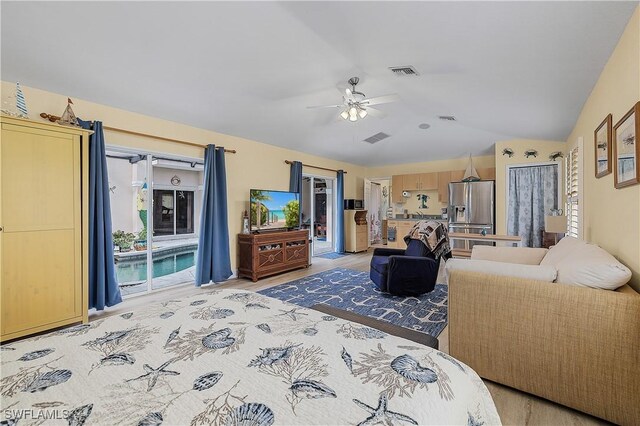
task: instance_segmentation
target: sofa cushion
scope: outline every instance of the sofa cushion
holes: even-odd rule
[[[589,244],[583,241],[569,237],[565,237],[555,246],[550,249],[542,264],[554,266],[558,270],[557,282],[561,283],[601,289],[614,290],[628,283],[631,278],[631,271],[605,250],[594,244]]]
[[[528,265],[490,261],[486,260],[464,259],[451,259],[446,262],[445,269],[448,277],[453,270],[477,272],[489,274],[535,280],[549,282],[553,282],[556,278],[557,273],[555,268],[551,266],[532,265]]]
[[[486,260],[498,262],[511,263],[529,265],[539,265],[547,253],[548,249],[542,248],[516,247],[498,247],[478,245],[474,245],[472,250],[471,259],[478,260]]]

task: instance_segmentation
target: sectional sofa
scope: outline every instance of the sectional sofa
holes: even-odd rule
[[[599,247],[571,238],[566,238],[548,251],[540,249],[488,247],[474,248],[470,260],[455,259],[446,263],[449,285],[449,350],[451,355],[471,366],[483,378],[521,390],[618,424],[638,424],[640,420],[640,295],[627,285],[631,275],[628,269]]]

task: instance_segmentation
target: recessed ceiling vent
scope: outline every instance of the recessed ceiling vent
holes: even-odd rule
[[[390,67],[389,69],[397,76],[417,76],[419,75],[413,66],[399,66],[397,67]]]
[[[370,143],[370,144],[374,144],[380,141],[389,137],[390,135],[387,134],[383,132],[380,132],[368,138],[364,139],[364,141]]]
[[[450,116],[445,115],[441,116],[438,116],[439,119],[445,121],[456,121],[456,118],[454,116]]]

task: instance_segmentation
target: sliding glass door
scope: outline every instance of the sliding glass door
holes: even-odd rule
[[[149,247],[147,243],[148,225],[148,196],[150,188],[147,172],[147,156],[127,153],[108,149],[106,153],[109,178],[109,190],[111,210],[115,266],[118,283],[123,296],[148,292],[148,267]]]
[[[303,206],[302,210],[303,220],[303,225],[309,228],[313,238],[312,247],[312,255],[314,256],[335,251],[335,193],[334,189],[335,185],[335,179],[323,177],[305,175],[303,178],[303,191],[302,198]]]
[[[117,276],[123,297],[185,283],[193,283],[198,239],[200,208],[202,193],[202,160],[163,156],[112,148],[107,153],[110,184],[111,207],[114,233],[114,250]]]
[[[154,248],[152,255],[154,265],[152,285],[153,289],[163,288],[186,282],[192,283],[194,279],[196,252],[198,245],[198,232],[202,191],[202,165],[197,165],[193,168],[190,164],[164,159],[156,159],[153,166],[153,232]]]

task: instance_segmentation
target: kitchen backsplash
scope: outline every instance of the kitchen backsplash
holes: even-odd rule
[[[438,200],[438,193],[437,189],[432,191],[411,191],[411,196],[407,198],[405,203],[400,204],[396,203],[392,204],[394,211],[394,216],[404,213],[405,208],[409,214],[415,213],[419,213],[427,215],[441,216],[441,208],[446,208],[448,204],[446,203],[440,203]],[[424,209],[420,208],[421,203],[417,196],[421,194],[426,194],[429,198],[426,204],[428,208]]]

